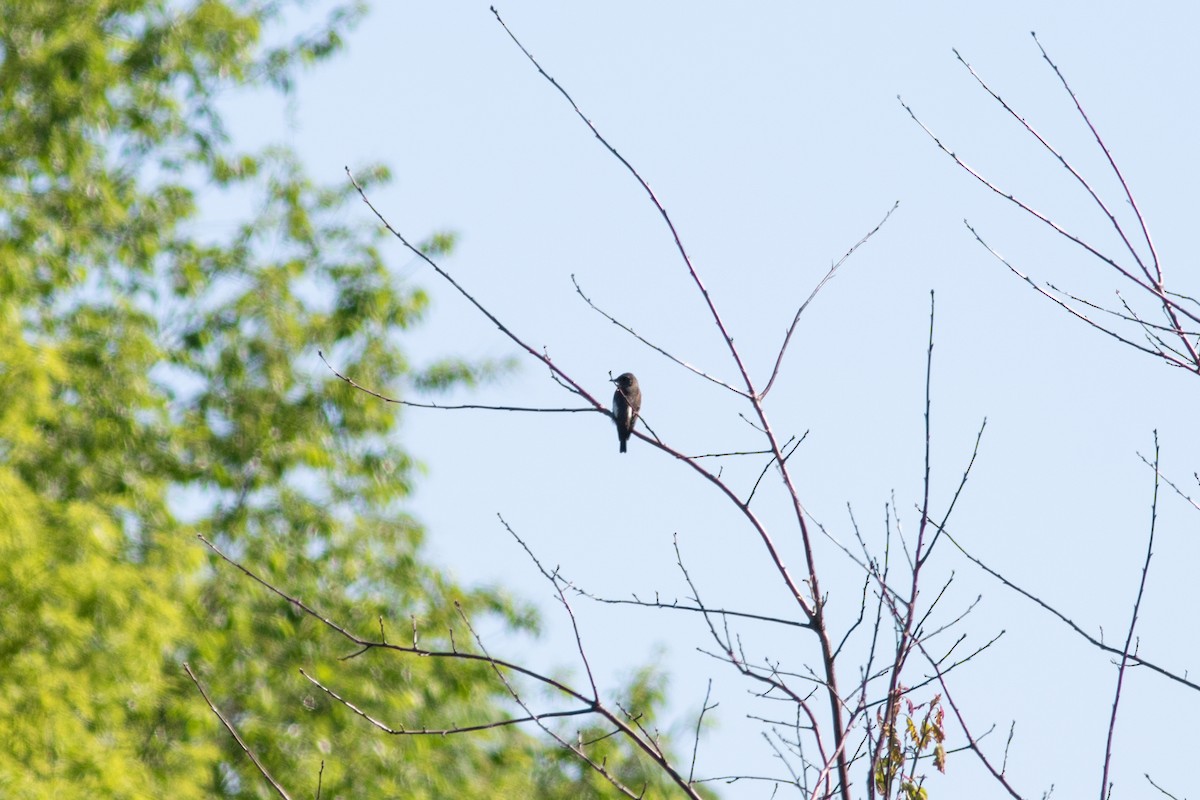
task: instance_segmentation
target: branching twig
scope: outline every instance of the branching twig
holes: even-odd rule
[[[1151,464],[1140,452],[1136,454],[1145,464],[1153,469],[1160,480],[1164,482],[1184,500],[1190,504],[1193,508],[1200,510],[1200,504],[1184,492],[1158,469],[1157,463]]]
[[[719,704],[708,705],[711,694],[712,682],[709,678],[707,685],[706,694],[697,720],[695,733],[693,750],[688,777],[688,784],[694,783],[695,766],[704,715],[710,710],[715,709]]]
[[[1019,270],[989,245],[983,239],[969,223],[964,220],[964,224],[982,246],[1013,273],[1033,289],[1088,325],[1113,338],[1122,343],[1153,356],[1163,358],[1169,362],[1181,367],[1188,368],[1187,364],[1168,357],[1156,350],[1137,343],[1108,328],[1101,325],[1059,298],[1048,292],[1036,283],[1027,275]]]
[[[677,600],[665,602],[657,598],[653,601],[643,600],[636,595],[629,599],[601,597],[585,590],[571,582],[566,582],[567,586],[579,595],[599,603],[614,605],[629,605],[647,608],[674,610],[733,617],[799,628],[811,628],[811,623],[766,615],[728,609],[683,604]]]
[[[921,642],[917,641],[916,646],[932,666],[942,689],[946,702],[951,708],[968,743],[969,748],[977,757],[998,784],[1007,791],[1014,800],[1023,800],[1022,797],[1008,781],[1003,771],[996,768],[985,754],[979,744],[980,738],[972,735],[964,717],[954,700],[944,676]]]
[[[739,354],[733,344],[733,338],[729,333],[709,293],[693,263],[669,214],[647,182],[633,165],[616,150],[582,111],[570,95],[541,65],[508,27],[494,6],[490,9],[507,34],[535,68],[569,103],[577,117],[586,125],[596,138],[625,168],[643,189],[668,228],[678,251],[694,283],[701,293],[715,324],[720,332],[748,388],[752,386],[749,376]]]
[[[577,619],[563,590],[563,586],[566,582],[561,579],[556,571],[552,573],[544,567],[528,545],[512,528],[502,516],[498,514],[498,518],[506,530],[517,542],[533,562],[539,571],[554,587],[560,601],[569,617],[576,642],[577,648],[592,690],[593,703],[599,703],[599,693],[594,675],[582,641]]]

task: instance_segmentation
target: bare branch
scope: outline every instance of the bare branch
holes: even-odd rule
[[[573,273],[571,279],[579,296],[595,311],[649,347],[673,362],[699,376],[715,384],[731,391],[743,397],[747,396],[745,391],[737,388],[676,357],[666,350],[654,344],[640,335],[629,326],[621,322],[597,306],[582,290]]]
[[[765,476],[772,465],[776,463],[776,460],[772,454],[772,457],[763,468],[759,476],[746,499],[746,505],[750,504],[762,480]],[[785,453],[783,459],[784,463],[793,454],[808,436],[807,430],[792,446],[790,451]],[[790,438],[783,446],[785,450],[792,441]]]
[[[589,681],[592,691],[593,703],[599,703],[599,693],[593,672],[585,650],[575,614],[563,591],[563,582],[556,571],[552,574],[544,567],[528,545],[513,529],[501,515],[496,514],[504,527],[523,549],[544,577],[554,586],[559,600],[566,611],[571,623],[578,651]]]
[[[1116,232],[1148,280],[1153,283],[1155,279],[1150,273],[1114,215],[1085,178],[1039,133],[979,76],[971,65],[954,49],[954,55],[984,90],[989,94],[1041,144],[1043,148],[1056,158],[1059,162],[1084,189],[1108,219]]]
[[[1157,461],[1152,465],[1141,453],[1137,453],[1138,456],[1145,464],[1153,469],[1158,477],[1194,508],[1200,511],[1200,505],[1188,495],[1184,492],[1158,469]]]
[[[748,394],[753,395],[753,387],[747,371],[733,343],[733,337],[729,334],[716,306],[693,264],[684,246],[681,238],[668,212],[641,174],[609,142],[582,111],[570,95],[540,64],[506,25],[493,5],[490,9],[507,34],[536,69],[568,102],[577,116],[589,129],[598,140],[626,169],[643,189],[669,229],[677,249],[694,283],[699,290],[744,380]]]
[[[983,240],[974,228],[964,220],[966,226],[983,247],[1034,290],[1046,297],[1074,316],[1105,334],[1133,348],[1157,357],[1163,358],[1169,362],[1181,367],[1192,369],[1190,365],[1173,359],[1158,351],[1132,341],[1117,333],[1097,323],[1059,298],[1051,294],[1038,285],[1028,276],[1014,266]]]
[[[448,651],[431,649],[414,645],[410,646],[380,641],[374,641],[357,636],[341,625],[326,617],[299,598],[288,594],[264,579],[220,550],[216,545],[201,534],[196,537],[224,561],[264,588],[361,648],[363,652],[372,649],[380,649],[434,658],[447,658],[488,663],[494,667],[501,667],[526,676],[582,703],[591,703],[592,699],[555,679],[515,663],[480,654],[461,651],[455,647]]]
[[[1141,228],[1142,234],[1151,253],[1152,260],[1156,273],[1154,281],[1161,290],[1163,277],[1158,255],[1144,218],[1121,171],[1107,146],[1102,139],[1057,65],[1051,60],[1034,31],[1031,35],[1046,61],[1058,77],[1096,141],[1121,185]]]
[[[904,668],[913,645],[923,647],[916,631],[915,620],[917,598],[919,593],[921,572],[925,561],[923,557],[925,535],[928,528],[931,487],[931,413],[932,361],[935,325],[935,295],[931,290],[925,388],[924,430],[923,493],[917,537],[913,552],[909,559],[911,567],[910,591],[902,611],[884,595],[897,626],[897,643],[891,665],[887,695],[888,701],[884,705],[883,718],[876,743],[876,754],[884,751],[883,738],[887,731],[895,730],[899,708],[898,700]]]
[[[1100,798],[1104,800],[1111,788],[1109,784],[1109,774],[1112,756],[1112,743],[1115,731],[1117,713],[1137,621],[1147,579],[1148,570],[1153,553],[1153,545],[1157,519],[1157,504],[1160,485],[1158,468],[1159,460],[1159,446],[1157,429],[1154,433],[1155,447],[1154,467],[1155,477],[1149,531],[1145,558],[1130,622],[1122,652],[1106,740],[1105,755],[1103,765]]]
[[[709,700],[711,695],[712,681],[710,677],[707,684],[706,694],[702,704],[702,708],[697,719],[692,757],[688,777],[688,784],[694,783],[695,766],[704,715],[710,710],[715,709],[720,703],[709,705]]]
[[[987,424],[987,417],[982,420],[968,464],[964,470],[959,484],[949,504],[940,524],[924,555],[922,560],[926,560],[929,556],[955,508],[972,470],[978,454],[983,434]]]
[[[490,656],[480,636],[471,624],[460,603],[456,599],[455,607],[464,623],[475,640],[477,645],[484,654],[484,660],[489,663],[498,679],[512,698],[533,720],[541,729],[561,746],[572,753],[603,777],[620,792],[630,798],[640,798],[641,794],[636,794],[609,771],[604,763],[599,763],[585,754],[580,746],[573,746],[536,717],[500,668],[500,662]],[[653,756],[658,755],[652,750],[647,750],[645,744],[624,725],[613,719],[624,730],[645,750]],[[601,713],[598,704],[592,703],[597,713]]]
[[[1117,163],[1057,65],[1052,61],[1035,34],[1031,34],[1047,64],[1052,68],[1105,157],[1137,219],[1141,235],[1150,253],[1150,265],[1145,262],[1115,214],[1078,170],[993,89],[955,49],[954,55],[984,90],[1069,172],[1105,216],[1136,263],[1140,276],[1118,263],[1116,259],[1103,254],[1093,245],[1071,233],[1025,202],[1004,191],[967,164],[940,141],[907,104],[901,103],[912,118],[955,163],[991,190],[1049,226],[1058,233],[1110,266],[1125,278],[1154,296],[1169,324],[1167,328],[1180,342],[1182,352],[1167,347],[1162,340],[1146,331],[1153,346],[1147,351],[1200,374],[1200,353],[1180,321],[1180,315],[1199,322],[1200,316],[1174,299],[1180,296],[1166,290],[1161,265],[1144,217]],[[1074,315],[1127,344],[1132,342],[1093,322],[1059,299],[1051,297]],[[1033,287],[1032,281],[1017,273]],[[1035,286],[1042,294],[1050,295]]]
[[[502,332],[511,341],[527,353],[548,367],[554,377],[567,389],[590,403],[595,409],[607,413],[607,407],[596,399],[553,362],[549,355],[532,347],[510,329],[494,314],[470,293],[443,268],[418,247],[412,243],[392,225],[373,204],[348,167],[345,167],[346,174],[362,200],[381,223],[403,246],[428,265]]]
[[[916,123],[922,128],[935,144],[961,168],[997,195],[1009,201],[1029,214],[1044,223],[1065,238],[1071,241],[1108,265],[1125,277],[1153,294],[1153,287],[1131,273],[1112,258],[1103,254],[1092,245],[1063,228],[1043,213],[1038,211],[1013,195],[1003,190],[982,175],[951,150],[918,118],[913,110],[898,97],[902,106]]]
[[[1003,771],[996,768],[984,753],[979,743],[980,739],[972,735],[964,717],[954,700],[943,674],[919,640],[916,645],[934,669],[947,703],[951,708],[968,743],[969,748],[977,757],[998,784],[1005,789],[1014,800],[1023,800],[1023,798],[1008,781]]]
[[[497,720],[490,722],[464,726],[454,725],[444,728],[432,728],[422,727],[418,729],[390,726],[375,718],[353,703],[308,674],[304,669],[299,669],[300,674],[331,698],[384,733],[397,736],[444,736],[481,731],[529,722],[536,722],[541,719],[586,715],[596,713],[591,705],[573,710],[546,712],[518,718]]]
[[[584,407],[576,408],[549,408],[463,404],[450,405],[434,403],[423,403],[395,398],[388,396],[364,386],[332,367],[319,349],[318,356],[330,371],[337,377],[352,387],[385,402],[409,407],[445,410],[490,410],[516,412],[560,413],[598,412],[608,414],[607,410],[603,408]]]
[[[222,724],[228,731],[240,747],[251,760],[259,772],[283,800],[290,800],[289,796],[283,788],[270,774],[266,768],[241,737],[235,728],[218,709],[211,700],[200,682],[191,669],[189,664],[185,662],[183,666],[186,673],[198,690],[206,703]]]
[[[1194,690],[1200,691],[1200,685],[1179,674],[1170,671],[1134,653],[1124,654],[1122,650],[1108,645],[1085,631],[1071,619],[1032,593],[1020,587],[967,551],[946,529],[944,534],[964,556],[1007,587],[1030,600],[1058,619],[1081,637],[1100,650],[1118,656],[1125,655],[1131,661],[1175,682]]]
[[[656,598],[654,601],[644,600],[635,595],[631,599],[607,598],[596,595],[569,581],[565,584],[578,594],[596,602],[612,605],[629,605],[647,608],[674,610],[734,617],[799,628],[811,628],[811,623],[767,615],[722,608],[717,608],[679,603],[678,599],[667,603]]]
[[[1176,796],[1172,794],[1159,785],[1150,777],[1148,773],[1143,773],[1148,782],[1161,793],[1172,800],[1179,800]]]
[[[1122,305],[1126,310],[1125,314],[1109,309],[1066,291],[1048,280],[1046,286],[1064,296],[1087,307],[1129,323],[1133,323],[1143,328],[1175,335],[1179,333],[1174,327],[1151,322],[1142,318],[1134,312],[1119,290],[1115,292]],[[1190,336],[1200,336],[1200,331],[1184,330],[1184,334]],[[1160,341],[1156,336],[1156,341]]]
[[[856,251],[879,231],[899,205],[897,200],[882,219],[858,241],[837,261],[817,284],[808,297],[800,306],[786,332],[784,340],[780,348],[771,374],[765,387],[759,395],[764,398],[770,391],[780,371],[781,364],[788,346],[802,314],[815,298],[820,291],[835,275],[837,271]]]

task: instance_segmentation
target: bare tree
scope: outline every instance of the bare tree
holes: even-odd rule
[[[588,306],[681,370],[736,398],[758,443],[735,452],[688,454],[645,424],[632,435],[694,473],[736,510],[743,524],[739,545],[753,541],[789,597],[790,608],[765,610],[710,604],[675,541],[675,566],[689,590],[682,600],[609,597],[573,582],[558,568],[549,568],[503,517],[500,522],[552,590],[570,624],[583,679],[575,685],[539,666],[497,655],[460,608],[461,627],[446,634],[418,630],[416,621],[402,643],[389,639],[383,619],[377,632],[362,633],[322,614],[318,604],[270,583],[209,541],[206,545],[245,575],[354,645],[353,657],[369,651],[487,665],[512,699],[512,716],[458,723],[424,720],[401,723],[376,719],[354,699],[306,674],[307,679],[347,710],[388,735],[457,736],[506,725],[533,725],[627,797],[641,797],[646,787],[626,785],[593,750],[597,741],[573,737],[563,725],[577,718],[600,720],[612,736],[625,737],[687,797],[702,798],[706,783],[760,780],[806,798],[924,798],[929,771],[945,770],[949,753],[969,752],[981,763],[999,792],[1015,798],[1030,796],[1007,777],[1008,744],[990,748],[954,697],[950,674],[996,643],[1003,630],[970,647],[961,626],[975,605],[948,606],[954,572],[932,561],[935,551],[974,564],[1119,661],[1101,780],[1101,798],[1108,796],[1112,743],[1124,678],[1129,666],[1142,666],[1190,690],[1200,686],[1136,653],[1136,626],[1153,550],[1159,483],[1158,454],[1146,461],[1155,471],[1148,540],[1139,589],[1121,647],[1109,646],[969,552],[953,537],[951,523],[978,455],[986,419],[946,501],[939,501],[932,460],[935,321],[934,293],[930,297],[925,369],[923,474],[913,530],[906,530],[907,508],[890,501],[879,535],[864,534],[850,509],[842,526],[856,542],[851,547],[807,510],[790,460],[804,439],[777,431],[768,410],[802,314],[839,270],[891,218],[895,205],[836,261],[796,310],[764,375],[754,374],[668,212],[639,170],[624,157],[496,13],[496,19],[519,50],[642,191],[667,228],[700,310],[724,343],[730,379],[636,333],[633,325],[594,303],[577,282],[575,289]],[[689,758],[674,758],[639,712],[607,697],[593,671],[573,604],[578,602],[636,606],[649,614],[687,614],[700,616],[709,636],[704,649],[715,662],[741,676],[768,711],[758,718],[783,771],[777,775],[706,775],[697,758],[704,717],[714,706],[705,694]],[[1072,174],[1118,232],[1132,264],[1102,252],[978,174],[918,121],[942,150],[978,180],[1102,261],[1156,308],[1162,320],[1118,294],[1119,308],[1109,309],[1049,286],[1040,286],[1006,261],[1015,274],[1066,310],[1117,340],[1172,364],[1200,373],[1196,336],[1186,324],[1200,320],[1200,303],[1168,290],[1146,225],[1121,174],[1060,72],[1046,56],[1120,180],[1136,220],[1132,230],[1106,205],[1083,177],[971,69],[981,86]],[[587,380],[536,347],[388,219],[347,171],[364,202],[401,244],[435,271],[569,396],[569,405],[550,407],[421,404],[388,396],[330,367],[342,380],[381,401],[442,410],[489,409],[513,413],[610,414],[606,397],[594,394]],[[829,558],[846,559],[860,570],[854,606],[831,616],[826,563]],[[769,625],[787,645],[787,664],[745,647],[741,624]],[[763,487],[780,489],[790,509],[785,530],[771,528],[759,514],[756,499]],[[747,457],[762,460],[756,482],[742,489],[725,477],[720,464]],[[786,564],[780,541],[797,542],[803,561],[796,569]],[[1140,330],[1141,342],[1118,326]]]
[[[941,151],[976,181],[1077,247],[1117,277],[1119,285],[1114,291],[1115,301],[1109,306],[1045,282],[1039,283],[989,245],[969,220],[963,222],[976,241],[1027,285],[1066,312],[1115,341],[1188,372],[1200,374],[1200,332],[1200,301],[1168,287],[1165,268],[1153,241],[1147,221],[1118,163],[1063,73],[1033,31],[1032,38],[1045,62],[1066,94],[1121,190],[1117,202],[1103,198],[1095,180],[1088,177],[991,86],[956,49],[953,55],[988,96],[1067,172],[1116,235],[1123,252],[1114,255],[1095,241],[1064,226],[1036,208],[1031,200],[1016,196],[970,165],[941,140],[901,98],[901,105]],[[1142,667],[1183,688],[1200,691],[1200,685],[1188,678],[1186,671],[1167,669],[1137,653],[1135,634],[1150,567],[1158,517],[1160,484],[1165,482],[1178,496],[1200,511],[1200,505],[1160,471],[1158,432],[1154,432],[1154,459],[1138,456],[1155,473],[1145,556],[1125,638],[1118,648],[1091,634],[1064,613],[976,557],[951,538],[963,556],[1011,590],[1028,599],[1095,648],[1116,658],[1117,671],[1102,763],[1099,797],[1104,800],[1112,795],[1113,740],[1126,673],[1131,666]],[[1145,779],[1164,796],[1173,797],[1147,774]],[[1192,475],[1200,485],[1200,474]]]

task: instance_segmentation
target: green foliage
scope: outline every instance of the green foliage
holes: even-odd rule
[[[888,709],[880,709],[877,718],[882,734],[883,752],[877,754],[873,775],[876,790],[882,798],[901,797],[905,800],[926,800],[927,792],[923,785],[926,776],[917,774],[918,761],[931,758],[938,772],[945,772],[944,725],[944,710],[940,703],[940,695],[935,695],[927,704],[917,705],[897,692]],[[900,712],[903,702],[906,713]]]
[[[354,391],[328,373],[314,356],[320,347],[363,382],[397,392],[475,384],[508,367],[448,360],[414,372],[394,343],[427,311],[424,292],[396,286],[380,255],[378,231],[345,222],[348,187],[315,186],[287,150],[237,153],[223,127],[215,98],[231,88],[265,82],[287,92],[301,67],[332,55],[363,11],[361,3],[333,7],[325,27],[269,50],[261,44],[290,3],[142,0],[0,0],[0,400],[0,797],[263,797],[269,790],[181,672],[190,661],[218,704],[277,777],[299,794],[311,795],[323,761],[323,797],[574,797],[612,794],[559,750],[511,725],[474,736],[388,738],[302,679],[299,667],[397,728],[490,722],[512,711],[491,673],[439,659],[405,659],[377,651],[340,662],[347,647],[323,627],[212,558],[193,538],[199,531],[276,583],[362,634],[415,619],[422,631],[447,631],[457,601],[471,618],[501,617],[515,635],[537,631],[533,613],[500,592],[457,587],[421,560],[422,529],[404,511],[415,465],[396,440],[397,411]],[[250,199],[257,212],[226,236],[198,236],[199,187]],[[607,763],[630,782],[661,794],[662,780],[615,738],[605,742]],[[662,697],[637,685],[632,707],[651,711]],[[368,186],[387,179],[386,169],[359,171]],[[427,249],[445,253],[454,239],[439,234]]]

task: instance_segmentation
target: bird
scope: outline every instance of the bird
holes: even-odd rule
[[[617,387],[613,397],[612,413],[617,428],[621,453],[625,453],[627,449],[627,442],[630,437],[639,414],[642,396],[636,377],[631,373],[626,372],[611,380]]]

